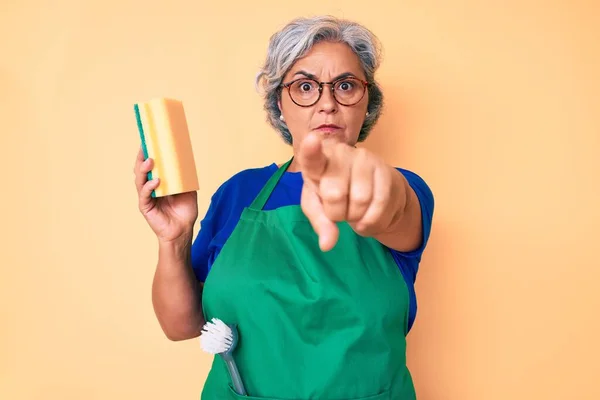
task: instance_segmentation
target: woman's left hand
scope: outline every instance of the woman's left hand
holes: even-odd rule
[[[344,143],[321,139],[315,135],[304,139],[296,156],[304,181],[301,199],[301,207],[319,237],[319,244],[323,251],[331,250],[338,240],[339,232],[335,222],[346,221],[360,236],[374,236],[391,230],[395,222],[400,218],[406,202],[407,194],[406,182],[400,173],[377,156],[368,150],[355,148]]]

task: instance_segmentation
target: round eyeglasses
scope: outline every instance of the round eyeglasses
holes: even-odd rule
[[[303,107],[309,107],[317,103],[320,99],[322,95],[324,85],[330,85],[333,97],[336,102],[344,106],[351,106],[356,104],[362,100],[369,83],[355,77],[344,77],[331,82],[319,82],[310,78],[300,78],[284,84],[281,86],[286,88],[291,99],[296,105]]]

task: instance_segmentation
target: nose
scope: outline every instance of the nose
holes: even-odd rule
[[[334,98],[333,93],[333,87],[328,84],[324,84],[322,87],[321,97],[318,102],[319,112],[329,113],[333,113],[337,111],[337,103]]]

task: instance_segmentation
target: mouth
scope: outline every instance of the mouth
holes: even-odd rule
[[[337,132],[341,130],[342,129],[341,127],[334,124],[323,124],[315,128],[315,130],[325,134],[332,134]]]

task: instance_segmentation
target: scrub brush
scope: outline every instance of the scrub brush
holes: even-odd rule
[[[221,356],[225,362],[233,383],[234,388],[237,394],[245,396],[247,395],[233,356],[233,351],[235,350],[238,340],[237,326],[233,324],[229,325],[217,318],[214,318],[203,326],[202,332],[200,338],[201,348],[205,351],[211,354],[217,354]]]

